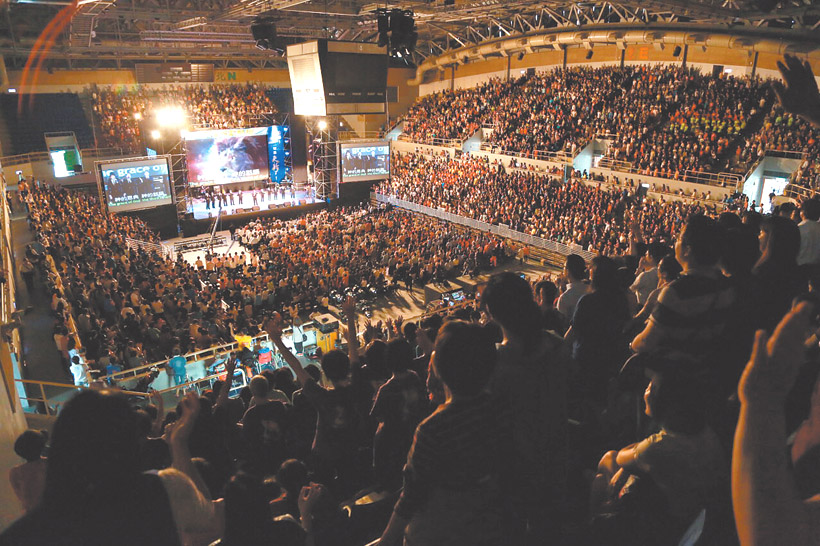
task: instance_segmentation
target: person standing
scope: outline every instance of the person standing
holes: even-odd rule
[[[31,296],[33,292],[34,286],[34,265],[27,256],[23,262],[20,269],[21,275],[26,285],[27,290]]]

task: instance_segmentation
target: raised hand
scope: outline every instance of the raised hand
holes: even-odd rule
[[[186,446],[194,425],[201,409],[198,397],[195,393],[189,392],[180,402],[181,413],[169,435],[170,444]]]
[[[808,335],[813,304],[803,302],[790,311],[780,322],[771,337],[767,337],[765,331],[758,331],[755,338],[752,354],[739,383],[739,395],[742,403],[764,404],[782,408],[789,391],[792,387],[805,357],[805,341]]]
[[[783,63],[778,60],[777,64],[786,85],[779,81],[773,82],[774,90],[783,109],[790,113],[801,116],[816,126],[820,126],[820,94],[817,83],[810,65],[808,61],[801,61],[792,55],[785,55]]]
[[[352,296],[348,296],[342,304],[342,310],[347,317],[355,317],[356,313],[356,299]]]
[[[274,312],[271,318],[267,319],[264,324],[264,328],[268,335],[273,341],[280,340],[282,336],[282,320],[281,316],[278,312]]]

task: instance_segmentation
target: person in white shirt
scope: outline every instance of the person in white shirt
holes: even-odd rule
[[[800,248],[797,259],[798,266],[811,265],[817,267],[820,263],[820,222],[820,200],[814,198],[803,201],[800,207],[800,212],[802,221],[797,225],[800,232]]]
[[[630,288],[636,295],[641,307],[645,304],[649,296],[658,286],[658,265],[660,261],[668,252],[667,246],[658,243],[653,243],[649,245],[645,254],[640,260],[638,269],[640,272]]]
[[[81,387],[82,386],[87,387],[89,384],[89,371],[87,365],[79,354],[72,357],[72,363],[70,367],[70,370],[72,374],[75,386]]]
[[[586,271],[586,265],[584,260],[580,255],[574,254],[570,254],[566,260],[563,274],[568,283],[565,290],[558,299],[557,306],[558,310],[570,321],[574,315],[577,304],[581,297],[589,291],[589,286],[585,283]]]

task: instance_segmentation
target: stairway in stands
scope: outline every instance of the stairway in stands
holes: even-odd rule
[[[89,127],[91,127],[92,135],[94,140],[93,147],[105,147],[102,137],[102,131],[98,116],[94,115],[93,105],[92,92],[91,89],[78,93],[79,99],[86,117]]]
[[[9,155],[13,155],[12,151],[12,143],[11,134],[8,128],[4,112],[0,111],[0,157]]]

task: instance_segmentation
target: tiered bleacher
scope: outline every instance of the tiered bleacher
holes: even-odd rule
[[[345,343],[318,356],[319,366],[306,364],[298,308],[334,290],[379,285],[384,278],[412,285],[491,268],[506,255],[504,240],[388,208],[335,208],[288,221],[257,220],[235,230],[247,254],[199,258],[193,266],[127,248],[124,238],[155,239],[143,224],[130,218],[102,217],[95,199],[65,190],[41,189],[28,195],[32,228],[42,249],[30,258],[55,261],[58,276],[52,308],[61,320],[72,307],[86,352],[68,356],[89,361],[95,335],[108,353],[96,359],[130,366],[133,347],[167,356],[175,377],[186,346],[206,346],[218,337],[244,339],[264,332],[274,347],[240,346],[224,363],[224,379],[166,409],[161,395],[135,402],[97,385],[78,394],[62,408],[49,441],[30,430],[14,446],[25,462],[10,471],[10,479],[28,513],[0,536],[8,544],[176,544],[358,546],[469,544],[685,545],[784,544],[803,546],[816,543],[820,414],[817,315],[820,308],[820,200],[781,205],[770,215],[681,201],[666,202],[572,175],[568,181],[482,159],[395,155],[393,177],[378,190],[413,203],[599,251],[590,261],[570,253],[561,272],[528,281],[516,272],[493,272],[477,300],[415,320],[361,321],[353,289],[339,293]],[[703,80],[690,72],[678,72],[679,84],[657,112],[639,115],[645,153],[671,142],[669,156],[650,158],[644,169],[718,168],[754,118],[765,110],[761,88],[732,79]],[[460,138],[477,126],[481,118],[469,106],[434,138]],[[253,377],[237,396],[231,396],[234,375],[247,368]],[[760,141],[785,140],[782,131],[765,128]],[[814,87],[806,111],[820,113],[820,95]],[[642,89],[641,77],[619,83],[621,89]],[[425,102],[443,116],[442,103]],[[803,66],[790,58],[790,72]],[[797,111],[787,98],[783,110]]]
[[[0,94],[0,110],[4,119],[9,138],[10,149],[3,148],[6,155],[13,155],[44,151],[46,147],[43,133],[73,131],[76,136],[79,149],[94,148],[93,133],[79,96],[74,93],[40,93],[33,95],[4,94]]]
[[[102,145],[122,147],[136,153],[141,151],[144,137],[141,133],[140,120],[155,116],[163,108],[182,108],[186,115],[185,127],[220,129],[260,126],[271,121],[266,117],[277,111],[265,85],[255,84],[212,84],[208,86],[166,86],[161,89],[154,89],[144,86],[132,89],[114,88],[95,88],[90,91],[93,103],[93,112],[100,122]]]

